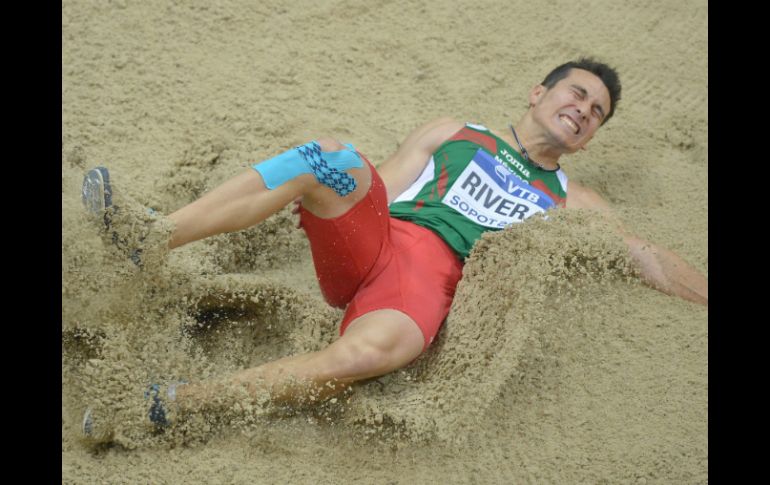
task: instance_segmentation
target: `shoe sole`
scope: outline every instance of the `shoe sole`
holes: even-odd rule
[[[103,211],[112,205],[112,191],[109,178],[109,172],[106,167],[100,166],[88,171],[84,178],[82,188],[82,202],[87,211],[95,215],[99,215]]]
[[[85,411],[84,415],[81,428],[82,435],[85,437],[91,437],[93,432],[93,419],[92,410],[93,409],[89,408]]]
[[[95,427],[93,411],[91,407],[88,407],[84,413],[84,414],[81,426],[81,437],[87,445],[93,445],[102,444],[110,442],[113,439],[114,435],[112,431],[107,432],[107,431],[103,429],[97,430]]]

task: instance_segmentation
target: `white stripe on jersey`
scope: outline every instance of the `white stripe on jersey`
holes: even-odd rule
[[[564,172],[560,169],[559,169],[556,174],[561,185],[563,191],[566,195],[567,190],[567,186],[568,178]]]
[[[422,188],[434,178],[435,167],[433,155],[430,159],[424,170],[413,184],[393,201],[392,203],[403,201],[410,201],[414,199]]]

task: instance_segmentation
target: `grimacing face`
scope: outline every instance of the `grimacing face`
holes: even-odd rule
[[[566,153],[573,153],[585,147],[592,138],[609,112],[611,105],[609,91],[600,78],[589,71],[573,68],[564,79],[560,80],[550,89],[540,85],[535,86],[530,94],[530,103],[533,119],[543,126],[556,145],[560,145]]]

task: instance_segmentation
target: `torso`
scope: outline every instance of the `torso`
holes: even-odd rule
[[[519,223],[536,214],[541,214],[550,209],[565,206],[567,189],[567,177],[561,170],[551,171],[543,170],[523,158],[508,142],[481,125],[467,124],[436,150],[418,179],[391,204],[390,211],[392,217],[412,222],[434,231],[463,259],[467,257],[476,241],[486,231],[499,230],[512,223]]]

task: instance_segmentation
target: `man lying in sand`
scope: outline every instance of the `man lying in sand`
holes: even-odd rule
[[[250,228],[299,198],[300,223],[308,237],[320,287],[328,304],[345,309],[338,339],[322,351],[279,359],[217,380],[150,387],[150,420],[158,426],[168,426],[171,408],[182,413],[205,407],[227,389],[239,388],[260,403],[267,394],[272,401],[295,400],[312,394],[323,399],[360,380],[383,375],[408,365],[432,343],[448,313],[463,267],[463,261],[484,231],[496,230],[556,207],[592,209],[611,216],[609,205],[594,191],[569,181],[558,164],[560,156],[584,149],[599,128],[612,117],[622,91],[617,74],[611,67],[586,58],[559,66],[529,92],[529,108],[514,129],[497,131],[443,117],[412,130],[396,152],[377,169],[351,146],[324,137],[257,164],[167,217],[174,223],[169,243],[171,249],[217,234]],[[618,225],[645,282],[665,293],[708,305],[707,279],[674,253],[634,236]],[[83,195],[87,207],[96,214],[108,214],[111,208],[109,174],[103,166],[90,171],[84,180]],[[89,410],[84,418],[83,432],[88,436],[95,420]]]

